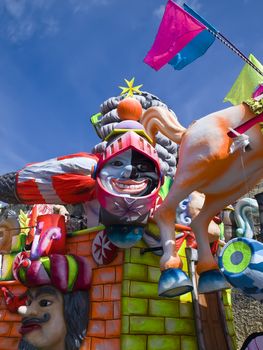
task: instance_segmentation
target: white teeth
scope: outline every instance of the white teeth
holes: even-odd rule
[[[139,189],[144,187],[144,184],[136,185],[130,185],[119,183],[117,184],[116,184],[119,188],[126,189]]]

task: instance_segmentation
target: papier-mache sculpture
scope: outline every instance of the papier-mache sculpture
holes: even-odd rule
[[[94,329],[99,329],[100,341],[107,345],[111,339],[104,331],[103,324],[119,324],[118,337],[121,333],[121,347],[126,347],[125,341],[130,335],[121,331],[127,317],[127,310],[113,322],[101,321],[95,313],[97,303],[103,305],[104,299],[92,300],[92,312],[88,315],[89,296],[79,287],[78,278],[90,279],[90,267],[81,268],[84,259],[67,253],[72,252],[86,255],[94,269],[94,283],[90,297],[95,299],[93,289],[98,290],[97,285],[101,271],[110,270],[112,266],[102,267],[106,264],[115,264],[115,257],[123,266],[123,281],[127,281],[126,277],[127,267],[153,258],[157,267],[160,259],[149,254],[139,255],[148,251],[156,252],[161,256],[160,263],[161,272],[158,290],[160,298],[176,307],[178,300],[187,300],[191,295],[181,295],[194,290],[192,297],[197,302],[219,294],[203,295],[199,294],[228,288],[231,281],[225,273],[219,270],[214,255],[217,244],[211,248],[211,243],[222,234],[218,225],[220,221],[217,214],[233,200],[223,196],[230,193],[236,198],[237,170],[231,162],[241,163],[240,157],[248,168],[251,164],[247,157],[255,150],[253,132],[257,135],[258,125],[253,126],[245,133],[250,136],[250,146],[243,151],[242,147],[231,154],[230,149],[233,140],[227,127],[220,133],[217,127],[228,120],[226,116],[237,118],[243,113],[253,118],[252,106],[243,105],[225,110],[204,118],[207,130],[198,126],[204,121],[196,121],[187,131],[181,126],[178,139],[173,125],[180,125],[175,114],[155,96],[147,92],[132,91],[132,96],[121,95],[110,98],[101,104],[100,113],[93,115],[91,120],[101,141],[90,153],[82,153],[60,157],[43,162],[30,164],[21,170],[0,177],[0,200],[11,203],[66,205],[81,203],[85,211],[87,227],[67,232],[64,221],[60,215],[35,213],[35,224],[26,222],[22,226],[37,226],[32,236],[27,235],[24,245],[13,253],[13,277],[28,288],[27,295],[13,296],[5,289],[8,310],[18,309],[22,315],[20,350],[30,346],[47,349],[58,346],[73,349],[73,345],[67,345],[67,315],[58,330],[66,341],[60,343],[48,326],[52,326],[54,304],[61,311],[70,304],[68,297],[79,294],[83,295],[86,305],[80,320],[79,336],[73,342],[75,349],[89,347],[97,342],[93,340],[98,336]],[[195,263],[184,256],[184,246],[198,249],[198,271],[200,275],[197,294],[195,283]],[[154,280],[156,289],[152,288],[150,298],[159,301],[157,286],[158,274]],[[223,334],[232,336],[220,322],[214,327],[221,330]],[[83,342],[89,316],[92,321],[88,330],[88,338]],[[136,252],[136,261],[127,261],[125,256]],[[136,296],[119,294],[120,302]],[[161,297],[174,297],[179,295],[183,296],[169,302]],[[216,311],[225,324],[227,320],[222,311]],[[244,121],[236,121],[230,128],[237,128]],[[111,291],[114,281],[102,287]],[[186,265],[182,271],[181,260],[188,264],[189,278]],[[171,311],[169,315],[174,318],[181,317]],[[178,157],[176,143],[181,141]],[[234,182],[231,177],[234,172],[235,178],[233,188],[228,187]],[[31,316],[35,308],[40,316]],[[78,309],[71,309],[71,313],[78,315]],[[177,252],[183,241],[184,243],[179,256]],[[233,166],[235,170],[229,174],[227,170]],[[118,279],[119,293],[123,285]],[[220,156],[208,153],[221,151]],[[84,289],[88,290],[90,283],[89,279]],[[150,247],[142,246],[141,239]],[[24,306],[24,296],[29,300]],[[166,329],[159,334],[168,334]],[[215,141],[215,147],[208,144]],[[125,258],[120,260],[124,250]],[[38,343],[45,337],[45,343]],[[215,132],[219,139],[211,135]],[[3,260],[8,254],[3,252]],[[213,306],[207,304],[208,311]],[[115,332],[115,342],[119,341]],[[239,261],[232,259],[235,265]]]
[[[260,127],[254,120],[258,121],[257,115],[261,114],[263,110],[263,100],[260,96],[255,99],[250,99],[243,104],[213,113],[193,123],[187,130],[168,112],[159,107],[152,108],[145,112],[141,120],[152,139],[158,130],[162,132],[180,145],[179,162],[173,185],[168,195],[156,212],[154,216],[161,231],[161,235],[164,239],[164,255],[162,259],[165,270],[177,269],[178,275],[181,275],[180,267],[181,263],[175,248],[173,234],[175,215],[175,209],[180,201],[196,189],[206,195],[205,202],[200,212],[193,221],[191,226],[196,236],[199,256],[197,270],[200,275],[199,284],[199,292],[207,292],[228,287],[225,279],[219,270],[210,250],[207,232],[209,223],[214,215],[244,194],[259,182],[262,176],[263,141]],[[246,132],[250,142],[248,151],[241,148],[232,153],[230,149],[235,141],[235,133],[230,131],[239,127],[239,131]],[[187,278],[181,277],[185,282],[176,281],[176,270],[173,270],[175,291],[179,287],[179,294],[188,290]]]
[[[116,245],[122,248],[129,247],[141,239],[149,218],[167,193],[175,170],[177,146],[167,138],[161,135],[157,136],[158,142],[155,149],[152,145],[152,142],[142,126],[138,121],[143,111],[152,106],[158,105],[168,109],[156,96],[146,92],[134,93],[132,99],[122,95],[106,100],[101,107],[101,113],[93,116],[92,121],[98,134],[102,139],[102,143],[94,147],[93,154],[83,153],[61,157],[40,163],[31,164],[18,172],[3,175],[0,180],[0,191],[2,200],[11,203],[20,202],[30,204],[41,203],[64,204],[84,203],[87,214],[89,225],[96,226],[99,222],[103,224],[108,238]],[[166,184],[161,189],[162,183]]]
[[[122,95],[108,100],[102,105],[100,114],[93,117],[92,121],[99,135],[105,141],[94,148],[95,154],[88,154],[84,153],[62,157],[45,162],[32,164],[18,172],[4,175],[0,178],[2,199],[9,202],[21,202],[29,204],[46,203],[60,204],[99,201],[100,207],[99,214],[101,223],[106,226],[106,234],[113,243],[122,248],[129,247],[142,237],[148,219],[168,192],[175,169],[177,148],[171,140],[159,134],[157,138],[156,149],[151,145],[152,141],[138,121],[143,113],[150,107],[158,106],[168,111],[168,107],[161,102],[158,98],[147,92],[132,93],[133,98],[126,98]],[[159,294],[166,294],[166,289],[161,284]],[[165,186],[161,187],[165,180],[165,173],[167,177]],[[163,239],[164,250],[166,255],[166,244]],[[86,207],[90,209],[89,203]],[[163,270],[164,265],[160,265]]]
[[[80,153],[57,158],[44,162],[31,164],[17,172],[3,175],[0,179],[0,189],[1,199],[8,202],[65,204],[88,202],[87,208],[95,211],[101,222],[106,228],[106,233],[111,241],[116,245],[123,248],[132,246],[142,235],[149,219],[152,215],[160,229],[163,254],[160,263],[162,273],[159,285],[159,295],[172,297],[192,291],[192,282],[181,269],[181,261],[175,249],[175,226],[176,208],[180,202],[195,190],[206,194],[205,203],[199,214],[192,221],[191,226],[196,235],[199,253],[198,270],[200,274],[199,289],[201,293],[227,288],[228,284],[219,270],[210,250],[208,234],[208,225],[218,212],[241,195],[246,187],[242,186],[244,182],[242,164],[239,150],[231,154],[230,147],[234,141],[228,136],[229,128],[233,129],[252,118],[260,111],[261,105],[255,108],[255,101],[214,113],[192,124],[187,130],[180,125],[173,112],[156,97],[146,92],[137,92],[136,87],[127,89],[127,96],[131,90],[131,97],[121,95],[108,100],[101,106],[101,113],[93,116],[92,121],[99,135],[105,140],[93,150],[95,154]],[[241,152],[248,181],[247,186],[252,187],[260,178],[261,139],[259,126],[255,125],[246,132],[250,138],[251,152]],[[179,163],[174,177],[176,148],[172,140],[180,145]],[[175,152],[172,156],[157,145],[159,141]],[[165,177],[165,172],[170,178],[174,176],[173,186]],[[159,160],[159,154],[161,159],[167,159],[167,163]]]
[[[6,287],[2,287],[8,309],[13,312],[18,312],[22,317],[22,324],[19,330],[22,336],[19,346],[19,350],[49,349],[56,350],[75,350],[79,349],[85,337],[89,318],[88,314],[89,308],[89,291],[91,284],[91,267],[85,258],[75,255],[64,255],[65,237],[65,224],[63,215],[53,214],[46,214],[38,218],[38,227],[32,245],[31,251],[21,251],[15,258],[13,264],[13,277],[28,289],[26,293],[18,296],[11,293]]]
[[[28,287],[27,294],[26,305],[20,306],[18,311],[22,317],[22,325],[19,332],[23,335],[19,346],[19,350],[34,349],[50,349],[57,350],[61,349],[70,350],[79,349],[87,331],[89,303],[88,292],[91,282],[91,269],[87,262],[84,258],[78,256],[55,254],[35,260],[25,257],[21,260],[19,265],[15,267],[14,272],[17,279],[24,285]]]

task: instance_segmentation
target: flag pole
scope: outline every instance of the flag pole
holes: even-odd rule
[[[263,72],[251,61],[250,61],[248,57],[247,57],[235,46],[224,36],[219,32],[214,31],[207,27],[207,30],[212,34],[225,45],[229,48],[235,53],[242,59],[258,73],[262,76],[263,76]]]
[[[262,76],[263,76],[263,72],[247,57],[235,46],[223,35],[209,23],[196,12],[191,7],[184,3],[183,7],[186,11],[198,21],[203,24],[206,28],[211,34],[234,52],[258,73]]]

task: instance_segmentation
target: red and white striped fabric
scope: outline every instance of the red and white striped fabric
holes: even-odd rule
[[[99,159],[96,155],[85,153],[78,153],[61,157],[55,158],[42,162],[30,164],[28,165],[17,173],[17,184],[16,188],[18,196],[22,203],[31,204],[47,203],[52,204],[72,204],[84,202],[91,200],[95,198],[95,181],[92,177],[95,171]]]

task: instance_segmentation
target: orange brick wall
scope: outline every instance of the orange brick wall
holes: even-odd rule
[[[20,326],[20,322],[21,318],[18,314],[10,313],[6,308],[5,302],[3,297],[1,294],[0,299],[0,350],[11,350],[16,349],[19,341],[20,335],[18,332]],[[8,287],[14,294],[21,294],[26,290],[20,283],[16,282],[12,282]]]
[[[92,241],[97,234],[94,233],[80,237],[75,237],[68,239],[68,253],[73,253],[87,257],[88,260],[93,270],[92,285],[90,295],[90,300],[91,300],[89,317],[90,317],[89,325],[86,339],[80,350],[97,350],[101,349],[114,350],[120,350],[121,315],[120,307],[121,303],[122,268],[124,259],[123,251],[119,251],[117,256],[110,264],[101,266],[97,265],[94,261],[91,254],[91,249]]]
[[[121,314],[121,293],[122,269],[124,258],[123,251],[119,251],[116,257],[110,264],[101,266],[97,265],[93,260],[91,252],[92,241],[96,235],[96,232],[78,237],[67,238],[67,253],[70,253],[85,256],[89,262],[93,270],[93,274],[92,285],[90,293],[89,325],[86,338],[80,350],[120,350]],[[0,297],[0,350],[16,350],[20,336],[18,329],[20,326],[20,316],[7,311],[2,295]],[[15,294],[19,294],[26,289],[16,281],[10,289]],[[4,285],[3,281],[0,285]]]

